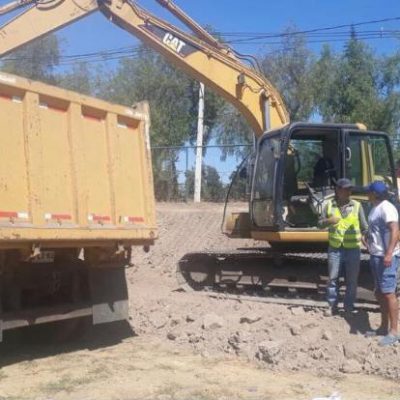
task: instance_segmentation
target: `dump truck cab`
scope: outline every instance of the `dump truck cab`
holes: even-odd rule
[[[248,177],[251,181],[250,205],[248,217],[242,213],[234,214],[228,223],[228,230],[231,236],[242,237],[247,234],[243,231],[248,230],[247,236],[271,242],[315,242],[326,243],[328,234],[319,227],[318,222],[326,202],[334,196],[335,180],[342,178],[349,178],[354,184],[353,197],[361,201],[367,212],[369,207],[364,187],[374,180],[384,180],[393,194],[397,193],[397,184],[392,154],[388,134],[369,131],[361,124],[323,124],[295,123],[266,133],[260,137],[250,163],[252,167]]]

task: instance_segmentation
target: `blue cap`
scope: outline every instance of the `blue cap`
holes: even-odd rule
[[[354,187],[354,186],[350,180],[346,178],[341,178],[336,181],[336,186],[337,188],[350,189]]]
[[[386,185],[383,181],[375,181],[368,185],[367,187],[367,191],[370,192],[374,192],[378,194],[383,194],[387,192],[388,191],[388,187]]]

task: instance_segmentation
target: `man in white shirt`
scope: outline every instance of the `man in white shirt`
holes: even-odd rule
[[[399,218],[397,210],[394,205],[387,200],[388,189],[383,181],[376,181],[368,186],[368,197],[373,206],[368,217],[368,223],[369,227],[366,239],[366,244],[370,253],[370,264],[375,283],[375,294],[381,308],[381,326],[375,331],[369,332],[369,336],[376,335],[384,335],[379,344],[383,346],[392,345],[399,341],[398,330],[398,302],[396,294],[397,276],[400,257],[400,249],[398,241],[399,235]]]

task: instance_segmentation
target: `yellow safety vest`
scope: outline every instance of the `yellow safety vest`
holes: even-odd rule
[[[341,219],[337,224],[329,226],[329,245],[334,248],[339,248],[341,247],[349,249],[361,248],[361,234],[359,216],[359,212],[361,205],[359,202],[353,200],[353,210],[347,217],[343,218],[338,207],[330,200],[327,204],[327,217],[337,217]]]

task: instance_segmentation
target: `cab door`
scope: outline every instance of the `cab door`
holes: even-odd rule
[[[253,174],[251,198],[250,203],[251,216],[252,224],[257,228],[268,230],[276,230],[278,223],[276,215],[276,210],[278,207],[279,197],[277,194],[277,182],[281,173],[280,161],[281,159],[281,143],[282,139],[280,131],[264,136],[258,145],[256,161]]]
[[[384,133],[371,132],[365,131],[353,131],[349,130],[344,132],[345,139],[344,142],[345,148],[343,152],[344,172],[345,177],[351,180],[354,185],[356,190],[361,188],[376,180],[384,181],[392,191],[397,191],[397,183],[395,177],[393,157],[390,143],[388,135]]]

